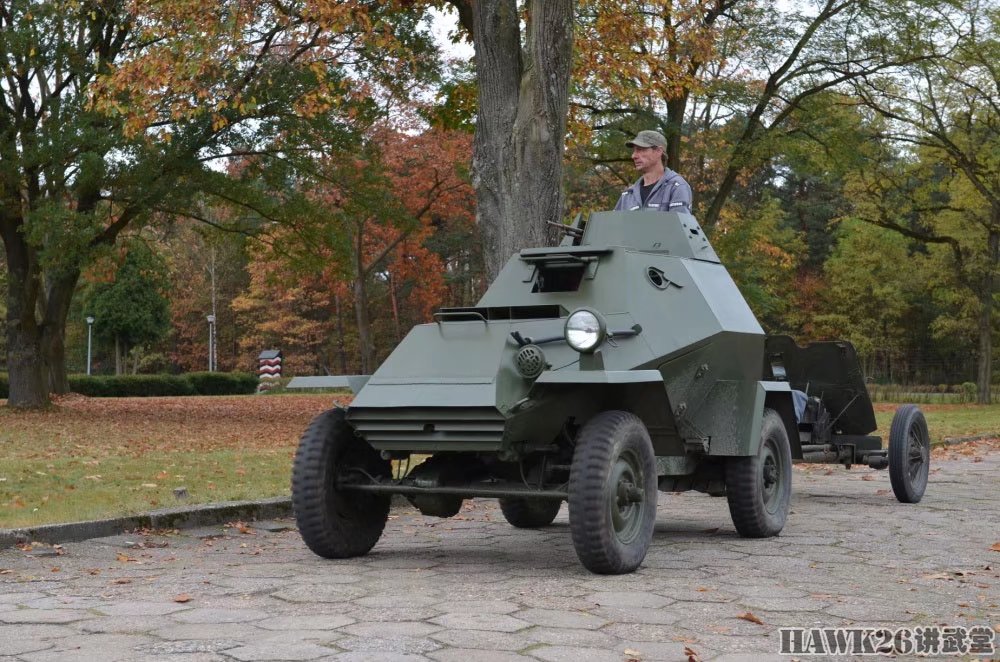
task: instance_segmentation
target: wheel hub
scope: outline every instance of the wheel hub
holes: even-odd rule
[[[631,540],[635,535],[642,518],[644,497],[644,492],[641,486],[641,472],[637,466],[638,460],[628,455],[620,457],[615,461],[608,486],[609,507],[612,526],[617,537],[624,542]]]

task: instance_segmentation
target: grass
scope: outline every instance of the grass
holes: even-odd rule
[[[947,438],[968,437],[982,435],[991,435],[1000,436],[1000,404],[985,405],[933,404],[919,405],[926,418],[932,442],[940,442]],[[878,434],[887,439],[893,415],[898,405],[890,403],[877,403],[875,407]]]
[[[204,503],[289,495],[290,466],[298,438],[314,416],[330,406],[333,399],[330,395],[299,395],[282,397],[256,396],[149,398],[91,398],[69,396],[45,411],[19,412],[0,407],[0,529],[132,514],[189,503]],[[175,488],[186,488],[188,498],[181,500],[173,495]]]
[[[47,411],[21,412],[0,408],[0,528],[22,527],[139,513],[183,504],[250,499],[288,495],[291,463],[298,438],[313,417],[337,400],[343,402],[350,396],[285,394],[280,397],[264,396],[148,398],[89,398],[68,395]],[[933,440],[992,433],[1000,435],[1000,405],[932,405],[923,405]],[[886,438],[896,405],[878,403],[875,408],[880,435]],[[184,487],[189,497],[182,501],[175,498],[174,489]]]

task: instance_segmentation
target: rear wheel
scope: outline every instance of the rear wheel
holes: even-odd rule
[[[920,501],[926,489],[928,479],[930,446],[928,428],[922,412],[916,405],[908,404],[899,408],[893,418],[890,430],[888,454],[890,480],[894,494],[901,503],[916,503]]]
[[[738,533],[743,537],[756,538],[775,536],[783,529],[790,507],[791,485],[791,453],[786,429],[780,415],[772,409],[765,409],[761,425],[761,441],[757,456],[730,458],[726,466],[726,490],[731,517]]]
[[[390,477],[391,465],[363,440],[357,437],[347,420],[345,410],[338,408],[323,412],[313,420],[301,438],[294,461],[292,475],[292,503],[297,526],[306,545],[317,555],[327,558],[344,558],[365,555],[375,544],[381,535],[388,517],[390,499],[388,495],[343,491],[336,489],[337,474],[349,469],[358,469],[373,477]]]
[[[502,512],[508,523],[517,528],[537,528],[547,526],[553,522],[561,507],[561,501],[554,499],[501,498],[499,504]]]
[[[633,414],[622,411],[607,411],[599,414],[586,423],[579,433],[571,466],[568,501],[570,526],[575,549],[582,564],[593,572],[603,574],[622,574],[634,571],[642,563],[652,539],[657,501],[657,480],[654,454],[649,434],[641,420]]]

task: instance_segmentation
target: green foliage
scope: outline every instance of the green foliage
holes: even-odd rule
[[[214,395],[237,395],[254,393],[257,385],[257,377],[248,373],[191,373],[182,375],[141,375],[97,376],[73,375],[69,377],[71,391],[91,397],[136,397]]]
[[[712,237],[713,247],[739,287],[751,308],[770,332],[785,331],[784,317],[794,302],[792,282],[798,262],[805,249],[800,236],[786,226],[779,201],[769,197],[759,207],[742,212],[730,209],[731,214],[724,217],[716,227]]]
[[[136,397],[197,395],[190,381],[181,376],[169,375],[137,375],[103,376],[70,375],[68,379],[72,391],[91,397]]]
[[[911,255],[908,240],[898,233],[854,220],[847,220],[840,224],[837,233],[837,243],[824,268],[829,285],[825,292],[825,313],[815,318],[817,333],[822,337],[847,339],[853,343],[868,374],[873,374],[872,363],[877,357],[898,356],[902,351],[913,300],[917,295],[915,274],[921,271],[920,255]]]
[[[978,395],[978,385],[974,382],[963,382],[961,385],[961,390],[962,402],[971,403],[976,402]]]
[[[255,392],[259,381],[257,376],[247,373],[199,372],[189,373],[184,376],[192,385],[198,395],[225,395],[250,394]]]
[[[169,303],[164,293],[168,283],[168,276],[162,262],[143,244],[135,242],[128,252],[123,264],[119,269],[113,283],[95,285],[89,300],[88,310],[95,316],[94,334],[98,339],[122,344],[126,348],[157,341],[163,337],[170,328]]]

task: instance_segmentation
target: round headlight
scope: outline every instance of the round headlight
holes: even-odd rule
[[[565,327],[565,336],[568,343],[574,350],[583,353],[593,352],[604,340],[606,335],[606,325],[604,319],[598,312],[587,309],[577,309],[567,319]]]

